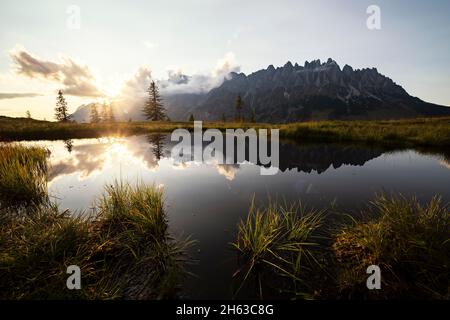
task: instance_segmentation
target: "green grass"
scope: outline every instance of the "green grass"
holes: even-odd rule
[[[358,142],[393,147],[435,146],[450,146],[450,118],[444,117],[442,118],[425,118],[409,120],[373,121],[330,121],[299,123],[288,124],[281,127],[280,136],[302,142],[312,141],[325,142]]]
[[[203,129],[214,128],[222,129],[229,128],[233,129],[240,128],[279,128],[281,137],[303,142],[357,142],[387,146],[403,147],[424,146],[450,146],[450,117],[442,117],[438,118],[424,118],[404,120],[378,121],[316,121],[286,124],[262,124],[231,122],[203,122]],[[0,117],[0,140],[20,140],[90,138],[111,135],[118,135],[143,134],[153,132],[170,132],[178,128],[193,129],[193,122],[126,122],[91,124],[61,123],[33,120],[29,119]]]
[[[0,208],[13,205],[24,205],[37,204],[46,200],[47,190],[47,185],[46,183],[48,171],[47,159],[48,153],[45,149],[34,147],[27,148],[17,144],[8,144],[0,145]]]
[[[340,268],[338,284],[342,295],[352,298],[397,298],[401,297],[441,299],[450,299],[450,208],[442,203],[440,199],[435,197],[425,206],[421,205],[415,198],[407,198],[400,196],[379,196],[373,202],[371,206],[363,215],[363,220],[356,221],[337,232],[334,238],[333,249],[336,255]],[[382,273],[382,290],[369,293],[365,286],[366,268],[372,264],[380,266]]]
[[[108,265],[113,266],[109,273],[119,275],[116,281],[121,283],[124,297],[150,297],[155,298],[174,297],[186,271],[183,266],[188,262],[184,252],[193,242],[188,239],[177,241],[170,237],[167,230],[168,226],[163,201],[163,192],[159,188],[139,183],[134,186],[124,183],[117,183],[107,186],[105,194],[98,202],[97,208],[98,212],[97,230],[98,242],[101,248],[102,255]]]
[[[269,273],[269,277],[274,274],[283,277],[293,284],[296,294],[302,294],[298,288],[305,284],[304,278],[309,274],[314,267],[320,267],[320,262],[314,257],[314,249],[320,245],[316,242],[319,238],[318,230],[323,220],[323,212],[308,209],[299,204],[280,206],[273,202],[266,208],[257,208],[253,199],[252,201],[247,218],[239,223],[236,241],[231,245],[239,251],[241,265],[235,275],[240,277],[240,284],[235,294],[238,294],[241,288],[250,277],[256,277],[257,285],[259,289],[259,297],[263,298],[264,273]]]
[[[45,181],[41,175],[26,175],[30,185],[39,185],[42,189],[33,196],[42,196],[40,201],[23,201],[25,193],[19,198],[20,204],[0,207],[0,299],[155,299],[175,297],[186,272],[184,267],[188,260],[185,252],[193,242],[188,239],[177,240],[169,236],[162,190],[154,186],[141,183],[132,186],[126,183],[115,183],[106,187],[103,196],[95,203],[93,213],[88,216],[62,210],[48,200]],[[4,161],[3,166],[5,173],[14,170],[46,173],[45,150],[17,145],[11,145],[5,149],[3,154],[18,161]],[[80,266],[82,278],[82,290],[68,290],[66,286],[67,277],[66,270],[69,265]],[[0,192],[17,187],[15,181],[9,179],[2,182],[4,187]],[[33,183],[33,179],[39,180]]]
[[[104,195],[95,202],[93,213],[88,216],[62,210],[48,200],[46,181],[47,171],[47,150],[14,144],[0,146],[0,197],[2,205],[0,209],[0,299],[153,299],[175,297],[187,272],[185,267],[189,260],[185,252],[194,243],[188,239],[173,239],[169,233],[163,191],[151,185],[116,182],[105,187]],[[349,224],[332,227],[325,222],[325,212],[306,208],[298,203],[290,205],[270,202],[267,207],[257,207],[253,200],[247,217],[239,223],[236,239],[232,245],[238,251],[239,265],[234,277],[238,282],[237,294],[249,282],[256,284],[259,298],[267,297],[268,287],[292,298],[397,299],[401,298],[450,299],[450,209],[437,197],[424,206],[415,198],[378,196],[359,219],[352,218]],[[382,291],[368,291],[365,284],[367,278],[366,269],[371,264],[379,265],[382,271]],[[82,290],[69,291],[66,287],[66,267],[73,264],[78,265],[82,273]],[[341,216],[350,216],[346,211]]]
[[[143,134],[155,132],[171,132],[178,128],[182,128],[193,129],[193,122],[169,122],[165,121],[159,122],[129,122],[99,123],[95,124],[85,123],[57,122],[41,121],[29,119],[4,117],[0,116],[0,141],[23,140],[54,140],[84,138],[95,138],[105,136],[123,136],[137,134]],[[237,123],[217,123],[204,123],[204,128],[217,128],[221,129],[230,128],[235,128],[262,127],[265,125],[260,125]]]
[[[324,219],[324,211],[305,210],[295,205],[283,205],[269,204],[267,208],[256,208],[252,201],[248,217],[240,222],[236,239],[232,245],[238,251],[240,264],[235,274],[238,278],[238,291],[251,279],[258,291],[259,296],[263,298],[263,292],[272,289],[285,294],[285,298],[345,299],[450,299],[450,210],[437,196],[427,204],[422,206],[416,198],[407,198],[400,196],[378,196],[362,214],[360,220],[338,211],[337,215],[351,217],[351,223],[342,224],[342,219],[338,226]],[[368,276],[366,269],[371,265],[378,265],[381,270],[381,290],[367,290],[366,283]],[[337,209],[330,207],[329,212]]]
[[[80,218],[75,218],[68,212],[60,212],[55,205],[39,205],[20,209],[19,211],[10,209],[0,212],[3,221],[0,231],[0,299],[61,299],[102,298],[113,297],[117,289],[111,281],[103,281],[104,285],[101,285],[102,272],[95,271],[102,268],[102,262],[89,259],[92,253],[90,234],[90,226],[88,222]],[[82,290],[70,290],[66,289],[67,267],[72,264],[77,265],[81,268],[82,276]]]

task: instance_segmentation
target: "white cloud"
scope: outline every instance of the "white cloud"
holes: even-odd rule
[[[221,85],[223,81],[229,77],[231,72],[240,72],[240,67],[237,63],[234,52],[228,52],[225,56],[217,61],[216,65],[211,72],[204,74],[198,73],[191,76],[183,74],[182,70],[168,70],[168,80],[160,80],[159,83],[163,93],[169,94],[180,93],[196,93],[207,92],[212,89]]]
[[[83,97],[98,97],[104,95],[97,86],[94,76],[89,68],[76,62],[72,58],[61,55],[59,62],[47,61],[33,55],[22,47],[18,46],[10,52],[10,56],[13,61],[16,73],[31,78],[44,79],[54,83],[58,83],[62,85],[62,89],[65,94]]]
[[[0,100],[2,99],[6,99],[23,98],[27,98],[40,96],[40,94],[34,93],[0,93]]]

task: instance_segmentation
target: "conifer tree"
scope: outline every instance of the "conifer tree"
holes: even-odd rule
[[[244,104],[240,94],[238,96],[235,103],[236,113],[236,121],[242,121],[242,114],[241,114],[243,107]]]
[[[55,116],[56,120],[63,122],[65,122],[69,120],[67,103],[63,95],[62,89],[58,91],[56,106],[55,111]]]
[[[251,108],[250,112],[249,121],[249,122],[253,123],[256,122],[256,112],[254,108]]]
[[[110,103],[109,106],[109,122],[111,122],[112,123],[116,121],[113,107],[112,103]]]
[[[107,105],[105,101],[104,100],[102,106],[101,117],[103,122],[108,122],[109,118],[108,113],[108,109]]]
[[[160,96],[158,88],[154,81],[152,81],[147,91],[149,95],[148,99],[143,109],[143,112],[147,119],[153,121],[163,121],[168,119],[166,115],[165,109],[163,105],[161,96]]]
[[[98,112],[97,105],[94,103],[95,104],[91,105],[90,120],[91,123],[99,123],[100,121],[100,117]]]

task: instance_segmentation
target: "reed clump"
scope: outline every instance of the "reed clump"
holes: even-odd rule
[[[47,199],[47,188],[48,166],[47,161],[48,151],[42,148],[36,147],[25,147],[19,144],[0,144],[0,207],[5,207],[15,205],[24,205],[39,204]]]
[[[434,197],[428,204],[422,205],[415,197],[409,198],[401,196],[390,196],[380,195],[372,202],[370,207],[364,212],[362,219],[344,227],[334,235],[333,251],[337,257],[340,273],[338,284],[342,295],[350,297],[397,298],[402,297],[417,298],[450,299],[450,210],[448,206],[443,204],[439,197]],[[378,265],[382,271],[382,289],[369,293],[366,287],[366,268],[371,265]]]
[[[247,218],[239,223],[237,236],[233,246],[239,253],[240,264],[235,275],[240,275],[238,292],[249,278],[255,280],[261,297],[263,292],[272,286],[288,298],[343,299],[450,299],[450,210],[448,205],[443,204],[439,197],[435,197],[428,203],[422,204],[414,197],[404,197],[400,195],[378,195],[362,213],[358,219],[331,206],[328,210],[341,217],[349,217],[352,223],[324,221],[323,211],[299,210],[294,206],[279,205],[271,203],[265,208],[256,208],[253,201]],[[369,290],[367,286],[367,267],[377,265],[381,271],[381,290]],[[291,280],[286,282],[282,278]]]
[[[304,280],[314,268],[322,266],[320,262],[315,256],[316,250],[320,245],[321,235],[319,231],[324,217],[324,212],[306,208],[300,203],[289,205],[279,205],[275,203],[270,203],[267,208],[257,208],[253,198],[247,218],[239,223],[237,237],[232,246],[239,251],[240,269],[234,274],[241,277],[241,284],[236,291],[236,295],[250,276],[256,277],[260,298],[263,298],[263,283],[264,274],[268,274],[268,278],[279,275],[293,285],[296,295],[303,294],[300,289],[309,284]]]
[[[17,145],[8,145],[0,151],[14,161],[3,161],[2,173],[8,174],[17,168],[32,186],[39,185],[39,192],[31,193],[32,199],[27,199],[26,188],[16,202],[0,208],[0,299],[153,299],[175,297],[182,281],[187,272],[185,266],[189,261],[185,250],[194,243],[189,238],[175,239],[169,234],[163,198],[163,191],[155,186],[139,183],[134,186],[123,182],[116,182],[106,187],[103,196],[95,203],[93,213],[89,215],[59,209],[57,205],[48,200],[45,176],[47,171],[45,150]],[[81,271],[81,290],[69,290],[66,285],[67,269],[71,265],[79,266]],[[7,198],[2,191],[14,189],[16,185],[12,179],[2,180],[1,199]]]

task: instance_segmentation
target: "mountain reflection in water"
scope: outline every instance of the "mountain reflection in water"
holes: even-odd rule
[[[187,279],[184,287],[187,296],[195,299],[231,297],[230,279],[236,270],[235,253],[230,248],[230,244],[234,239],[238,222],[247,216],[250,200],[254,195],[258,205],[266,205],[269,197],[276,200],[301,201],[308,206],[316,208],[327,207],[332,203],[345,214],[351,214],[372,200],[376,192],[400,193],[406,196],[415,195],[421,201],[428,201],[436,194],[442,195],[443,202],[450,202],[450,152],[435,152],[431,150],[384,150],[380,148],[357,145],[322,144],[297,144],[280,140],[280,171],[274,176],[262,176],[258,165],[245,162],[241,164],[200,163],[192,161],[178,163],[171,158],[171,149],[175,144],[166,133],[153,135],[118,138],[84,139],[68,141],[47,141],[27,142],[28,144],[46,146],[51,152],[50,159],[51,165],[49,191],[62,208],[69,208],[78,212],[89,209],[92,203],[102,194],[104,186],[117,179],[132,182],[140,181],[164,187],[164,192],[170,232],[190,235],[199,242],[189,254],[200,262],[190,269],[196,276]]]
[[[158,163],[161,158],[171,159],[171,149],[177,142],[170,141],[170,135],[157,133],[144,136],[136,136],[124,138],[108,138],[92,139],[70,140],[63,141],[67,154],[59,150],[53,150],[51,160],[50,181],[59,176],[78,173],[81,178],[87,178],[93,173],[101,171],[106,165],[114,162],[114,158],[118,156],[121,158],[128,157],[130,162],[142,162],[150,170],[154,170],[158,167]],[[346,165],[362,166],[367,162],[383,154],[383,150],[379,148],[372,148],[353,145],[325,144],[316,144],[298,145],[290,142],[280,141],[280,163],[279,168],[281,172],[294,169],[301,172],[310,173],[314,171],[321,174],[331,167],[336,168]],[[212,165],[230,181],[234,177],[241,164],[229,164],[205,163]],[[189,166],[189,162],[174,165],[180,168]],[[202,146],[205,148],[207,144]]]

